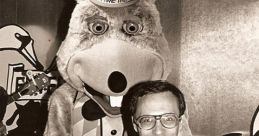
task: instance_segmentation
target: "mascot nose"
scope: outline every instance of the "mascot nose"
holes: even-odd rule
[[[124,91],[126,89],[127,85],[127,80],[125,76],[120,72],[119,71],[115,71],[111,73],[108,79],[108,85],[111,91],[116,92],[114,93],[119,93]]]

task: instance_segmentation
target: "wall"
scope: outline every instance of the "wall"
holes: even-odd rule
[[[190,122],[191,128],[194,134],[198,134],[214,136],[233,131],[241,130],[242,131],[249,131],[250,123],[254,112],[259,102],[259,13],[259,0],[182,0],[181,18],[181,41],[180,56],[181,60],[180,73],[180,88],[184,91],[188,103],[190,118]]]

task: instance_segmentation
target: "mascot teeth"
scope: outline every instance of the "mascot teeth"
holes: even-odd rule
[[[121,107],[121,103],[123,98],[123,96],[109,96],[110,103],[111,107]]]

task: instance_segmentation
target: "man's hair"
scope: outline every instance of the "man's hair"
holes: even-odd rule
[[[180,115],[179,116],[179,117],[183,115],[185,111],[186,107],[185,103],[184,96],[180,90],[175,86],[171,84],[166,81],[158,80],[154,81],[149,81],[141,82],[131,87],[128,92],[124,97],[122,103],[122,114],[126,112],[128,115],[132,116],[135,114],[137,106],[138,98],[143,96],[146,95],[159,93],[164,92],[170,92],[174,95],[175,95],[178,101],[178,106]]]

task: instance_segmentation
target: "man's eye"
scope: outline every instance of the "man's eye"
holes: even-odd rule
[[[173,121],[177,120],[173,117],[169,117],[165,118],[165,121]]]
[[[97,35],[101,35],[105,33],[108,29],[109,25],[105,22],[101,21],[95,21],[97,22],[93,22],[89,24],[89,29],[93,34]]]
[[[147,123],[152,122],[152,118],[142,118],[140,121],[140,123]]]
[[[142,31],[143,29],[143,28],[142,24],[131,21],[126,21],[125,23],[124,21],[123,28],[124,32],[129,35],[135,35]]]

